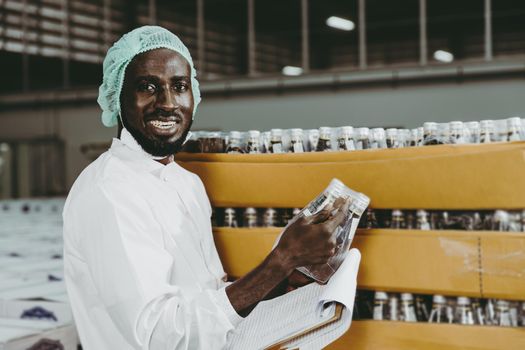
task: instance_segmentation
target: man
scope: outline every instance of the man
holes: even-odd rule
[[[109,50],[103,66],[104,74],[98,101],[103,110],[102,119],[106,126],[119,125],[120,139],[114,139],[110,148],[82,172],[70,191],[64,210],[64,235],[65,277],[75,320],[83,347],[87,350],[118,349],[220,349],[228,347],[228,335],[261,300],[280,293],[297,266],[324,263],[334,253],[335,241],[331,234],[344,217],[348,204],[341,201],[333,208],[311,218],[299,220],[285,230],[278,245],[259,266],[238,281],[228,285],[213,240],[210,223],[211,208],[202,183],[197,176],[183,169],[174,162],[174,154],[180,150],[189,132],[200,97],[196,74],[189,51],[175,35],[160,27],[145,26],[126,34]]]

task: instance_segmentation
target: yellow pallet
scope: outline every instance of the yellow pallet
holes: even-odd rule
[[[444,324],[412,323],[381,321],[353,321],[350,330],[335,342],[325,349],[330,350],[418,350],[422,349],[429,350],[493,350],[498,349],[512,350],[525,349],[525,328],[515,328],[484,326],[471,326]]]
[[[337,177],[350,187],[370,196],[373,208],[480,209],[502,209],[525,208],[525,142],[515,142],[484,145],[447,145],[399,149],[293,154],[232,155],[228,154],[183,154],[176,156],[179,164],[200,176],[204,183],[213,206],[253,207],[302,207],[323,190],[333,177]]]
[[[363,289],[473,297],[513,299],[520,300],[525,299],[525,281],[523,269],[525,265],[525,234],[519,233],[477,231],[431,231],[375,229],[373,230],[359,230],[352,245],[361,251],[362,260],[358,278],[358,287]],[[233,278],[241,277],[261,263],[271,250],[275,240],[282,229],[278,228],[214,228],[214,235],[217,248],[226,272]]]

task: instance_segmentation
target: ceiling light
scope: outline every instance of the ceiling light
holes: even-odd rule
[[[331,16],[326,20],[326,24],[330,27],[346,31],[350,31],[354,29],[355,25],[353,21],[339,17],[335,16]]]
[[[436,50],[433,55],[435,60],[446,63],[451,63],[454,59],[454,57],[452,53],[442,50]]]
[[[284,68],[283,66],[282,73],[283,75],[292,76],[298,76],[302,74],[303,73],[303,69],[299,67],[293,66],[285,66]]]

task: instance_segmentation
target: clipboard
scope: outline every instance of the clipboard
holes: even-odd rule
[[[263,350],[295,350],[298,348],[291,349],[286,347],[285,344],[290,342],[294,340],[311,332],[338,321],[341,319],[342,314],[344,306],[341,304],[336,302],[336,305],[334,314],[331,318],[327,319],[316,325],[307,329],[306,329],[299,333],[293,335],[267,347]]]

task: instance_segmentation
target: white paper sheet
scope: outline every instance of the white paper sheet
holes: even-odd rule
[[[289,344],[302,349],[320,349],[335,340],[348,330],[351,320],[356,288],[356,279],[361,255],[357,249],[352,249],[343,263],[326,286],[313,283],[277,298],[259,303],[246,319],[238,326],[231,336],[229,349],[235,350],[258,349],[263,349],[282,340],[299,333],[333,316],[335,311],[334,302],[342,303],[344,307],[341,319],[295,340]]]

